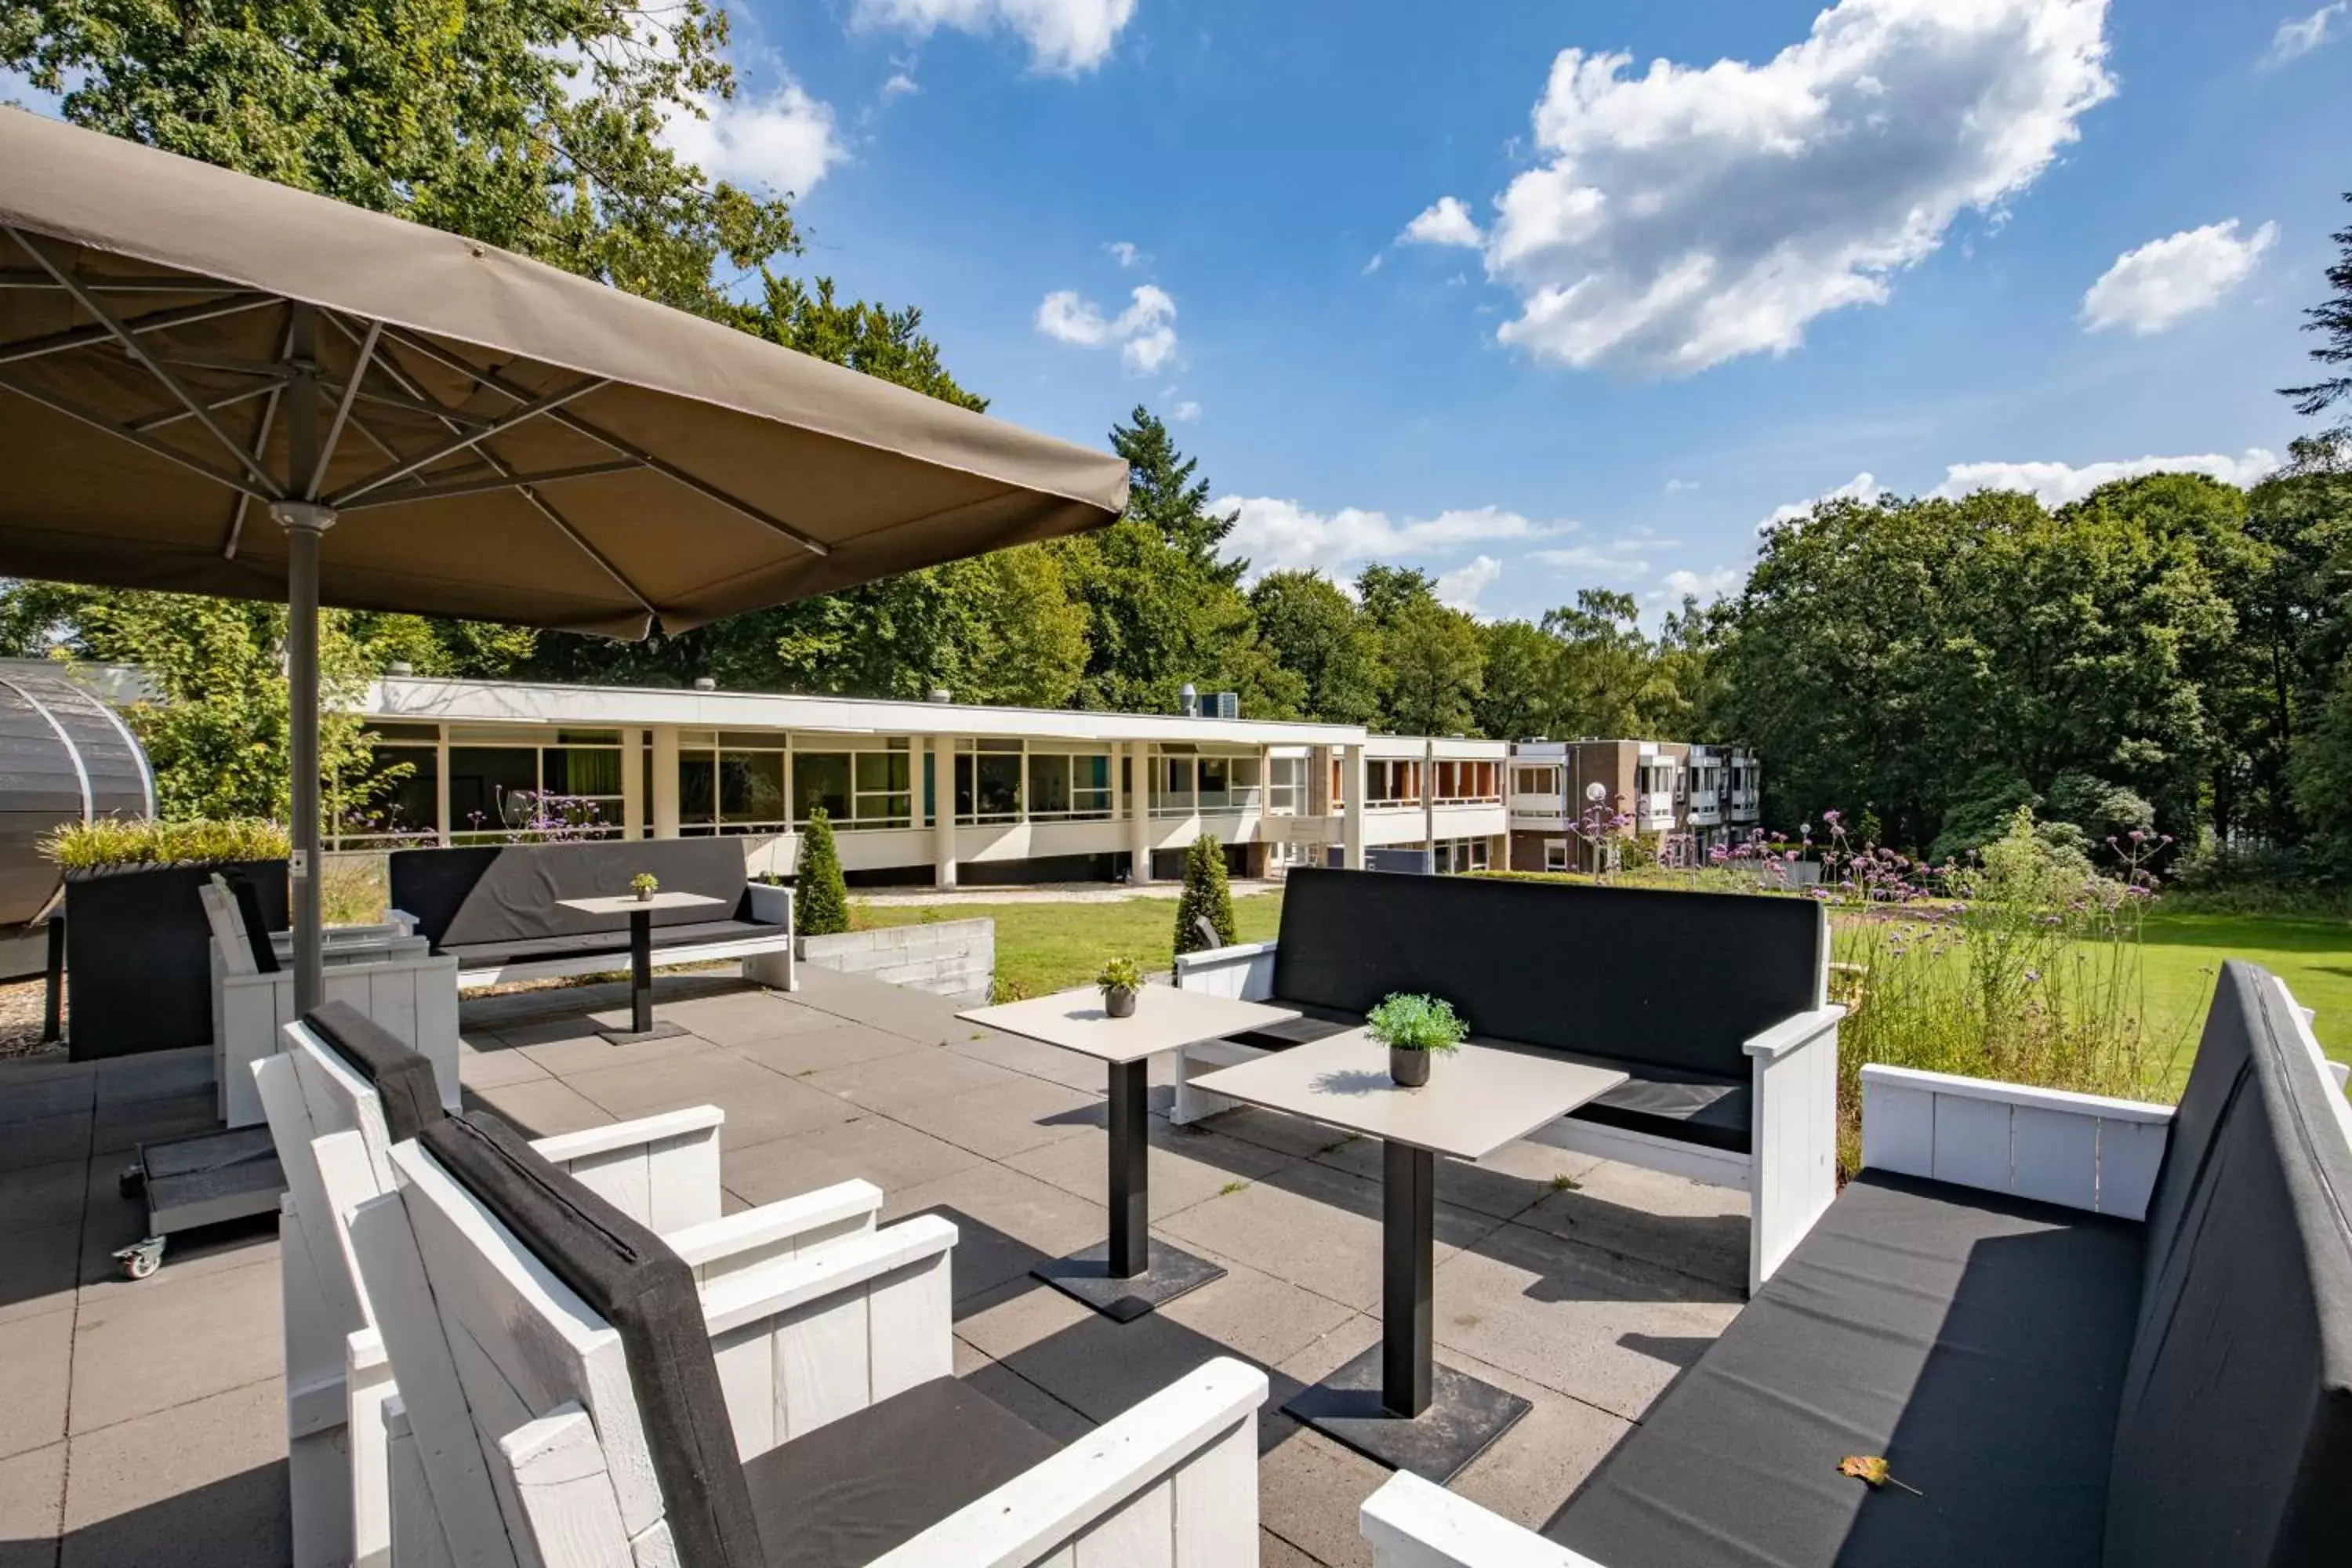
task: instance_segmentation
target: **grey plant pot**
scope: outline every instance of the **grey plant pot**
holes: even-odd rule
[[[651,902],[655,895],[655,890],[639,890],[635,893],[636,900],[642,902]]]
[[[1418,1088],[1428,1084],[1432,1068],[1433,1053],[1424,1049],[1412,1049],[1393,1046],[1389,1048],[1390,1072],[1392,1079],[1399,1087]]]
[[[1116,1018],[1129,1017],[1134,1014],[1137,1003],[1136,990],[1130,986],[1104,987],[1103,994],[1107,1016]]]

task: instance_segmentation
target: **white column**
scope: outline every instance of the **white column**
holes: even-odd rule
[[[1435,784],[1436,781],[1434,739],[1425,741],[1420,784],[1424,822],[1424,847],[1433,858],[1436,843],[1434,811]]]
[[[958,883],[958,869],[955,806],[957,737],[935,736],[931,742],[934,806],[932,822],[935,887],[954,888]]]
[[[451,842],[450,751],[447,736],[447,725],[437,726],[438,734],[436,760],[436,818],[438,825],[436,843],[446,848]]]
[[[1131,884],[1147,884],[1151,881],[1151,833],[1150,811],[1150,747],[1145,741],[1129,742],[1124,750],[1129,759],[1127,804]]]
[[[656,839],[679,837],[679,753],[677,728],[672,725],[656,725],[649,730],[652,767],[652,834]]]
[[[645,731],[635,728],[625,728],[622,731],[622,762],[623,837],[633,841],[646,837],[646,803],[645,799]]]
[[[1359,743],[1343,748],[1344,802],[1343,810],[1343,864],[1346,868],[1361,870],[1365,866],[1365,829],[1364,816],[1366,789],[1365,748]]]

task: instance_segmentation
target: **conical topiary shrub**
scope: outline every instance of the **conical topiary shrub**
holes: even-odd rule
[[[803,936],[829,935],[847,931],[850,923],[847,890],[830,820],[823,807],[813,808],[803,838],[797,889],[796,934]]]
[[[1183,889],[1178,903],[1173,950],[1180,954],[1234,943],[1236,929],[1222,844],[1214,835],[1203,833],[1187,849],[1183,876]],[[1213,942],[1200,928],[1203,919],[1216,934]]]

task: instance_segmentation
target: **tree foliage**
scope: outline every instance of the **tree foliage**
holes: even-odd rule
[[[821,806],[812,808],[803,835],[795,890],[795,934],[804,936],[834,935],[849,930],[848,893],[834,831],[827,812]]]
[[[1215,835],[1204,833],[1196,837],[1187,849],[1183,869],[1182,889],[1175,910],[1174,952],[1179,954],[1234,944],[1237,933],[1223,847]],[[1205,921],[1215,939],[1202,933],[1200,922]]]
[[[2320,335],[2321,342],[2308,352],[2313,360],[2326,366],[2352,365],[2352,226],[2347,226],[2330,237],[2340,248],[2340,256],[2325,275],[2335,292],[2319,305],[2306,309],[2305,330]],[[2297,412],[2308,416],[2320,416],[2336,405],[2352,399],[2352,374],[2331,374],[2307,384],[2282,389],[2283,395],[2294,399]],[[2341,436],[2352,436],[2352,408],[2335,428]],[[2343,199],[2352,203],[2352,191],[2347,191]]]

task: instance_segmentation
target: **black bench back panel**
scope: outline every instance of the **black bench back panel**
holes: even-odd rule
[[[398,850],[388,857],[391,905],[417,918],[417,931],[440,947],[618,931],[622,921],[562,908],[561,899],[627,895],[633,876],[651,871],[664,890],[698,893],[722,900],[719,904],[656,910],[650,918],[656,926],[742,918],[747,883],[742,842],[735,837],[707,837]]]
[[[1394,992],[1425,993],[1449,999],[1477,1035],[1742,1079],[1750,1073],[1741,1043],[1777,1022],[1815,1005],[1826,923],[1818,904],[1792,898],[1633,889],[1468,878],[1297,868],[1287,875],[1273,986],[1276,997],[1360,1014]]]
[[[2104,1562],[2108,1567],[2239,1563],[2290,1568],[2352,1563],[2352,1158],[2333,1086],[2322,1082],[2270,975],[2252,965],[2226,963],[2149,1205],[2142,1301],[2123,1394],[2108,1496]]]

